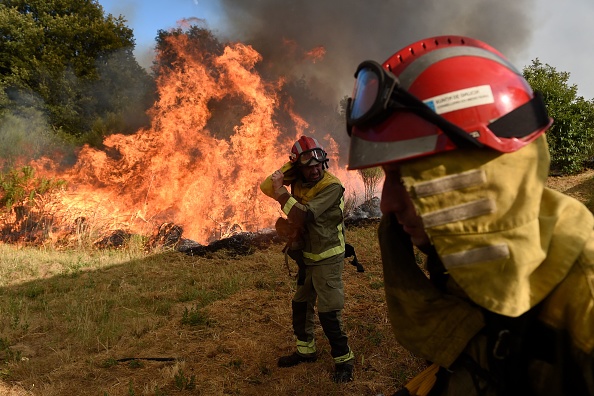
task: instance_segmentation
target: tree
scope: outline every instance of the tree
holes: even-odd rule
[[[19,113],[23,107],[19,99],[33,93],[40,98],[38,111],[48,114],[50,125],[71,135],[84,138],[85,135],[92,135],[95,122],[108,120],[115,115],[124,121],[131,108],[137,109],[136,103],[152,103],[149,97],[154,90],[150,76],[137,63],[133,56],[134,42],[132,30],[126,26],[123,17],[104,16],[103,10],[96,0],[3,0],[0,6],[0,112]]]
[[[358,171],[363,181],[364,187],[364,202],[370,201],[374,198],[377,191],[377,188],[384,175],[382,167],[373,167],[371,168],[359,169]]]
[[[218,40],[210,30],[193,25],[187,29],[178,28],[167,31],[165,30],[159,30],[157,34],[155,50],[158,55],[153,63],[153,72],[157,78],[163,73],[167,73],[176,68],[183,69],[185,60],[184,56],[180,56],[181,52],[176,47],[175,40],[170,40],[184,35],[184,54],[193,59],[201,59],[205,65],[212,65],[213,60],[223,53],[225,45]],[[217,68],[213,67],[213,73]]]
[[[541,63],[538,59],[534,59],[532,64],[524,68],[523,75],[534,90],[542,93],[550,117],[554,119],[553,125],[547,133],[547,138],[551,155],[551,169],[564,174],[571,174],[583,170],[584,164],[593,154],[594,123],[594,102],[586,100],[582,97],[577,95],[577,85],[567,85],[571,73],[565,72],[560,72],[550,65]]]

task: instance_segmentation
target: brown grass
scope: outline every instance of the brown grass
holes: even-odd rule
[[[279,244],[245,257],[221,253],[202,258],[171,251],[148,255],[137,252],[105,252],[87,251],[59,252],[0,245],[0,395],[162,395],[391,395],[424,367],[424,362],[410,354],[395,342],[386,315],[381,264],[378,250],[375,223],[359,228],[348,228],[347,235],[366,271],[360,274],[346,261],[344,274],[346,301],[344,319],[351,346],[356,354],[355,379],[354,383],[338,385],[331,381],[333,366],[328,344],[319,326],[316,330],[320,358],[317,362],[281,369],[276,366],[277,358],[294,350],[290,318],[290,304],[295,282],[288,275]],[[549,186],[587,202],[591,200],[594,170],[571,178],[550,178]]]
[[[290,318],[290,303],[295,283],[289,276],[278,244],[249,256],[231,257],[223,253],[206,258],[191,257],[175,251],[137,258],[115,265],[103,265],[99,259],[91,270],[57,263],[57,258],[43,265],[52,266],[49,270],[38,269],[44,278],[31,280],[14,276],[13,282],[0,289],[1,298],[0,355],[3,360],[0,371],[3,387],[22,394],[43,395],[240,395],[297,395],[308,394],[375,395],[381,392],[390,394],[422,368],[424,363],[403,350],[394,340],[386,316],[381,269],[374,224],[363,228],[349,229],[348,236],[367,272],[359,273],[347,261],[344,274],[347,298],[344,318],[351,345],[356,354],[356,382],[338,386],[330,380],[333,368],[328,344],[318,324],[317,335],[320,359],[316,362],[282,370],[276,366],[277,358],[294,350]]]
[[[576,175],[560,177],[548,177],[547,186],[558,191],[562,192],[579,200],[587,206],[590,210],[594,209],[592,206],[592,202],[594,195],[594,169],[590,169],[582,173]]]

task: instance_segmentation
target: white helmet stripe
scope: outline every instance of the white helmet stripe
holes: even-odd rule
[[[304,151],[306,151],[301,145],[299,140],[295,142],[295,145],[294,145],[298,153],[299,154],[300,154]],[[322,147],[316,139],[312,137],[309,137],[309,140],[310,139],[314,142],[315,146],[314,148],[318,148],[323,150]],[[308,149],[310,150],[314,149],[312,148]]]
[[[461,56],[472,56],[490,59],[501,64],[521,76],[521,74],[511,63],[497,55],[485,49],[475,47],[459,46],[447,47],[429,52],[417,58],[406,67],[398,77],[400,81],[400,86],[405,89],[409,89],[411,84],[430,66],[439,61],[449,58]]]
[[[318,141],[317,140],[317,139],[312,137],[311,139],[314,141],[316,148],[322,148]]]

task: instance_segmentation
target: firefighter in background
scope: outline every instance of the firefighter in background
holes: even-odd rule
[[[499,51],[480,41],[461,36],[440,36],[416,42],[397,52],[381,65],[372,61],[363,62],[355,72],[356,84],[347,109],[347,128],[350,135],[349,169],[383,166],[385,177],[381,201],[383,216],[378,230],[389,318],[396,338],[408,350],[433,363],[428,369],[396,393],[443,395],[594,395],[594,217],[579,201],[545,187],[549,166],[549,154],[544,133],[552,124],[541,97]],[[426,254],[427,278],[416,263],[413,245]]]
[[[343,329],[341,315],[344,305],[344,291],[342,279],[345,250],[345,239],[343,219],[344,200],[343,195],[344,189],[339,179],[326,170],[328,161],[327,154],[315,138],[303,136],[291,147],[290,161],[262,182],[260,188],[264,193],[278,201],[294,234],[288,254],[297,262],[299,268],[296,291],[292,301],[292,318],[293,330],[296,337],[296,350],[293,354],[279,358],[278,367],[291,367],[303,362],[312,362],[317,360],[316,345],[314,335],[314,311],[317,299],[317,305],[319,321],[331,347],[331,354],[335,363],[334,381],[338,383],[353,381],[354,354],[348,344],[348,339]],[[286,185],[291,185],[291,192],[287,191]]]

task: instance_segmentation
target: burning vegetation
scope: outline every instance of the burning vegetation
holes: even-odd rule
[[[158,57],[154,67],[158,98],[148,113],[152,125],[129,135],[115,134],[107,136],[99,148],[84,146],[78,152],[73,165],[58,153],[28,163],[27,194],[12,201],[1,220],[2,241],[40,244],[50,242],[56,245],[71,245],[87,234],[98,247],[116,247],[132,234],[153,235],[147,245],[169,245],[172,231],[203,245],[242,232],[256,232],[271,226],[280,213],[258,189],[259,182],[287,160],[287,148],[302,134],[310,134],[323,141],[332,160],[330,170],[344,181],[348,194],[355,194],[361,184],[357,177],[346,172],[339,155],[339,145],[331,135],[343,132],[343,122],[336,110],[322,118],[325,122],[313,124],[307,120],[316,118],[315,114],[299,114],[309,109],[302,101],[295,105],[295,98],[299,93],[308,98],[312,108],[320,108],[301,81],[290,81],[282,76],[268,76],[261,55],[251,46],[240,43],[222,44],[207,30],[196,27],[159,33]],[[325,50],[319,47],[303,54],[304,59],[320,60]],[[175,225],[164,238],[158,236],[165,224]],[[35,180],[44,182],[45,190],[32,186]],[[6,187],[3,192],[5,202],[8,194]]]

